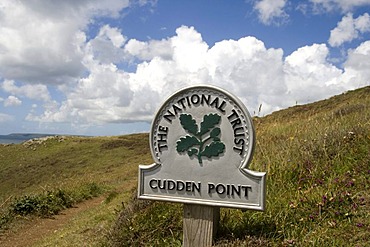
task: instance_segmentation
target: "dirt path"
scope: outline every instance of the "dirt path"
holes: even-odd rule
[[[82,212],[89,209],[96,207],[100,205],[105,198],[102,196],[81,203],[72,208],[67,209],[63,211],[59,214],[51,218],[42,219],[40,218],[27,222],[21,226],[14,230],[10,230],[1,235],[0,236],[0,246],[5,247],[28,247],[33,245],[37,241],[54,233],[59,229],[66,225],[73,217]]]

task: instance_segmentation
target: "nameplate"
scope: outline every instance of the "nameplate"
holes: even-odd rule
[[[156,114],[151,126],[150,141],[151,153],[155,163],[147,166],[139,165],[138,198],[146,199],[236,208],[260,210],[264,210],[265,206],[266,178],[266,173],[248,170],[248,166],[252,159],[255,143],[255,134],[252,121],[247,109],[239,99],[227,91],[216,87],[203,85],[185,88],[175,93],[164,102]]]

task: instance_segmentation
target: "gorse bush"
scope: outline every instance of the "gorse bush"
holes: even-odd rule
[[[77,188],[71,190],[57,189],[53,191],[47,191],[43,193],[39,194],[31,195],[25,195],[18,198],[13,199],[10,203],[8,207],[1,216],[0,225],[0,229],[4,227],[7,223],[11,222],[14,217],[19,216],[23,216],[32,215],[42,217],[48,217],[59,213],[61,210],[72,207],[76,203],[100,195],[104,190],[104,188],[95,183],[89,183]]]
[[[26,215],[33,214],[41,216],[48,216],[56,214],[61,210],[72,206],[74,200],[69,194],[60,189],[56,191],[47,191],[46,193],[39,195],[26,195],[14,201],[10,206],[10,211],[12,214],[24,216]]]

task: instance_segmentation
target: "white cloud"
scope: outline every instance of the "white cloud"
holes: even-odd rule
[[[259,20],[263,23],[267,25],[274,24],[278,24],[283,23],[287,20],[288,16],[284,9],[287,3],[287,0],[257,0],[259,1],[255,1],[254,8],[258,13]]]
[[[4,101],[4,105],[5,107],[14,106],[20,106],[22,103],[23,102],[16,97],[11,95],[12,96],[10,96],[5,100]]]
[[[67,16],[68,17],[78,20],[79,23],[84,25],[91,20],[85,17],[101,16],[105,16],[118,17],[121,10],[129,6],[129,0],[107,0],[103,2],[98,0],[83,0],[75,1],[71,0],[65,1],[37,1],[21,0],[20,3],[27,8],[45,17],[57,20]]]
[[[132,57],[141,60],[135,73],[129,73],[119,69],[112,63],[103,63],[92,55],[95,45],[92,41],[85,53],[84,64],[90,72],[88,76],[81,78],[76,86],[65,90],[66,100],[59,106],[45,110],[41,116],[29,115],[27,119],[47,122],[77,121],[83,123],[127,122],[140,121],[150,121],[159,104],[175,90],[190,85],[205,83],[217,85],[227,88],[232,88],[255,109],[260,100],[273,100],[275,95],[285,91],[285,86],[278,80],[282,78],[282,57],[283,53],[281,49],[266,49],[262,42],[253,37],[243,38],[237,41],[231,40],[218,43],[210,49],[201,36],[193,27],[182,26],[176,30],[176,35],[165,40],[146,42],[140,42],[139,48],[135,48],[134,41],[128,41],[124,48]],[[260,95],[260,99],[255,99],[255,95]],[[267,69],[270,73],[266,74]]]
[[[91,40],[84,51],[83,63],[90,73],[79,80],[74,87],[61,87],[67,99],[59,104],[49,101],[49,105],[44,105],[44,114],[38,115],[33,111],[27,116],[28,120],[44,122],[70,122],[75,125],[86,125],[107,123],[145,121],[150,122],[155,111],[165,98],[182,87],[201,83],[210,84],[224,88],[237,95],[246,105],[253,115],[262,103],[262,115],[299,103],[302,104],[326,98],[349,89],[369,85],[370,42],[365,42],[355,49],[350,51],[343,70],[339,69],[328,61],[329,49],[325,44],[315,44],[299,48],[284,59],[282,49],[266,48],[263,42],[254,37],[245,37],[238,40],[224,40],[210,47],[203,41],[201,34],[192,27],[181,26],[176,31],[176,35],[163,40],[154,40],[147,42],[132,40],[122,43],[119,48],[112,42],[106,42],[108,51],[114,46],[132,59],[138,62],[136,71],[130,73],[118,68],[114,63],[94,55],[97,43]],[[8,88],[14,84],[7,82]],[[98,43],[99,49],[105,50]],[[12,93],[17,90],[7,90]]]
[[[91,49],[90,53],[94,56],[95,59],[100,61],[103,63],[108,63],[112,62],[117,63],[124,59],[124,51],[122,47],[126,41],[126,37],[124,37],[119,29],[110,27],[109,25],[105,25],[100,28],[98,35],[93,39],[88,42],[85,49]]]
[[[90,1],[86,0],[78,1],[23,1],[3,0],[0,4],[0,14],[1,18],[0,33],[0,75],[4,78],[27,82],[50,84],[61,84],[72,80],[80,75],[85,70],[80,61],[83,56],[81,49],[85,42],[85,36],[83,31],[95,16],[102,16],[117,17],[122,9],[128,7],[130,1],[126,0]],[[121,41],[119,37],[114,37],[108,33],[114,44],[118,45]]]
[[[365,6],[369,6],[370,5],[370,1],[368,0],[309,0],[313,5],[314,11],[320,13],[333,11],[338,9],[343,12],[347,12],[352,10],[357,7]]]
[[[159,57],[163,59],[168,60],[172,58],[173,52],[173,48],[172,48],[170,40],[167,39],[158,41],[156,40],[150,40],[149,42],[145,42],[139,41],[135,39],[130,39],[125,48],[126,53],[141,60],[145,60],[149,61],[155,57]]]
[[[110,40],[114,46],[118,48],[123,46],[124,42],[125,44],[126,38],[121,34],[121,30],[120,30],[116,28],[112,28],[108,25],[104,25],[100,30],[98,36],[99,37],[106,37],[106,39]]]
[[[4,0],[0,3],[0,77],[0,89],[9,95],[0,97],[0,102],[5,106],[21,105],[24,98],[36,101],[26,118],[28,121],[69,123],[74,126],[86,126],[109,123],[124,123],[140,121],[150,122],[155,111],[165,98],[175,91],[185,86],[203,83],[222,87],[237,95],[246,105],[251,112],[258,112],[259,106],[263,105],[261,115],[299,103],[301,104],[325,98],[349,89],[370,85],[370,41],[366,41],[357,47],[349,51],[342,70],[327,60],[330,56],[328,47],[324,44],[314,44],[302,47],[285,57],[282,49],[267,48],[263,42],[255,37],[248,36],[235,40],[223,40],[210,47],[194,27],[180,26],[174,36],[159,40],[142,41],[135,39],[128,40],[120,29],[107,25],[102,26],[95,37],[88,37],[87,30],[96,17],[118,17],[122,9],[127,8],[131,4],[155,6],[156,1],[141,0],[137,2],[126,0],[34,1],[18,0],[20,1]],[[370,31],[370,16],[366,13],[354,19],[350,12],[337,25],[332,31],[329,40],[330,46],[339,46],[356,38]],[[293,1],[281,0],[254,0],[253,4],[261,22],[267,25],[284,23],[289,17],[286,11],[293,5]],[[336,9],[347,11],[359,6],[369,5],[370,1],[310,0],[299,6],[306,10],[313,7],[327,12]],[[0,121],[11,121],[14,117],[0,112]],[[137,70],[130,72],[125,70],[123,65],[128,64]]]
[[[355,28],[359,30],[362,33],[369,32],[370,30],[370,17],[368,13],[366,13],[361,16],[360,16],[356,19],[355,20]]]
[[[352,13],[349,13],[345,16],[344,16],[334,29],[330,31],[330,37],[328,41],[331,46],[336,47],[341,45],[346,42],[350,42],[355,39],[359,37],[359,35],[370,31],[370,17],[368,13],[366,13],[354,19]]]
[[[325,44],[313,44],[313,45],[300,48],[292,53],[292,54],[286,57],[284,66],[285,82],[288,89],[287,93],[290,96],[286,99],[292,101],[287,104],[291,106],[294,101],[300,104],[311,102],[318,99],[323,99],[327,97],[341,92],[345,90],[338,79],[343,72],[328,62],[327,58],[329,54],[329,50]]]
[[[2,113],[0,113],[0,123],[13,121],[14,119],[14,117],[10,115]]]
[[[113,122],[128,116],[119,112],[124,108],[129,112],[128,104],[131,102],[133,93],[128,85],[127,79],[129,74],[118,70],[114,64],[99,63],[91,54],[87,54],[84,60],[85,66],[89,69],[90,73],[87,77],[80,79],[75,88],[66,88],[64,93],[69,98],[60,105],[52,104],[45,110],[43,116],[37,116],[30,114],[27,119],[36,121],[49,122],[92,122],[96,123],[109,122]]]
[[[266,49],[263,42],[253,37],[245,37],[236,41],[232,40],[219,42],[209,50],[207,64],[209,68],[211,77],[210,83],[215,84],[221,87],[233,89],[234,93],[241,98],[252,112],[257,110],[260,104],[263,103],[264,112],[277,109],[276,96],[285,92],[286,88],[284,82],[282,66],[283,62],[283,51],[280,49]]]
[[[342,81],[346,83],[347,88],[353,89],[370,85],[370,41],[366,41],[361,44],[354,50],[350,50],[348,54],[348,58],[344,65],[345,70],[342,76]]]
[[[27,97],[27,98],[35,100],[50,101],[51,99],[47,86],[40,84],[26,84],[21,86],[17,86],[13,80],[4,80],[2,84],[0,84],[2,89],[7,93],[21,97]]]

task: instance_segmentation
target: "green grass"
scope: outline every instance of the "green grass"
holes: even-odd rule
[[[267,171],[267,206],[264,212],[250,211],[222,208],[219,230],[214,245],[223,246],[370,246],[370,86],[311,104],[292,107],[261,118],[254,118],[257,140],[255,154],[250,170]],[[4,212],[18,199],[33,195],[44,197],[48,192],[67,191],[78,191],[85,186],[92,183],[105,191],[105,203],[100,206],[99,211],[93,211],[77,218],[72,226],[40,242],[40,246],[70,246],[86,242],[86,234],[93,237],[88,246],[180,246],[182,241],[182,205],[178,204],[137,200],[135,192],[130,191],[137,186],[137,170],[139,164],[149,164],[153,162],[149,150],[147,133],[126,136],[90,138],[72,137],[50,139],[40,144],[0,146],[0,212]]]
[[[267,171],[267,204],[265,212],[245,211],[222,208],[219,232],[214,244],[221,246],[370,246],[370,240],[370,87],[368,87],[312,104],[294,107],[274,113],[263,118],[254,118],[257,137],[256,151],[250,169],[258,171]],[[120,240],[120,243],[130,243],[126,246],[164,246],[181,245],[181,227],[182,206],[165,203],[155,203],[141,204],[134,199],[124,206],[112,233],[108,238],[108,243],[114,246],[115,241]],[[152,229],[151,225],[160,227]],[[163,242],[171,240],[171,243]]]
[[[122,192],[124,184],[130,183],[129,188],[136,184],[136,179],[138,160],[146,163],[150,163],[150,157],[147,134],[137,134],[128,136],[108,137],[96,137],[92,138],[80,137],[61,137],[51,138],[41,142],[37,141],[14,145],[0,145],[0,231],[10,227],[14,219],[27,217],[31,215],[46,217],[58,213],[62,210],[84,200],[106,193],[108,202],[113,200],[117,195],[118,191]]]
[[[57,214],[64,209],[72,207],[73,205],[82,201],[90,199],[103,193],[104,189],[96,184],[92,183],[72,190],[59,189],[52,191],[46,191],[42,193],[25,195],[17,197],[10,201],[8,206],[0,212],[2,212],[0,219],[0,230],[2,230],[14,221],[14,219],[20,216],[25,217],[30,216],[49,217]]]
[[[288,241],[305,246],[365,246],[370,245],[370,222],[369,218],[370,206],[369,183],[370,169],[370,87],[334,97],[328,100],[304,106],[294,107],[257,120],[256,125],[258,142],[252,168],[268,171],[267,211],[259,216],[259,222],[272,222],[276,229],[271,233],[274,237],[273,241],[269,241],[273,246]]]
[[[74,187],[83,183],[94,182],[100,184],[106,184],[110,186],[115,186],[127,178],[131,178],[136,176],[137,162],[151,163],[148,143],[146,134],[137,134],[121,137],[100,137],[88,138],[80,137],[52,138],[40,144],[36,143],[29,145],[0,145],[0,186],[0,200],[6,200],[9,196],[29,193],[42,192],[50,189],[62,187]]]

